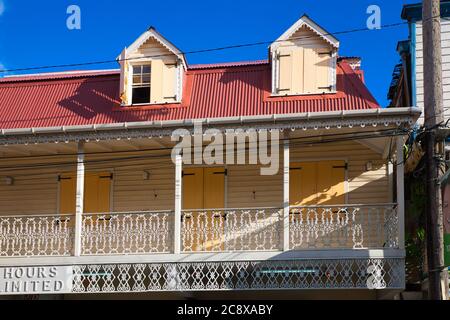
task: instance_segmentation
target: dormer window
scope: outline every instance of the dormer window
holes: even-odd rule
[[[139,104],[150,103],[151,91],[151,64],[146,64],[144,65],[137,65],[133,66],[132,85],[132,104]]]
[[[177,48],[161,35],[153,28],[151,28],[140,36],[129,48],[125,48],[118,59],[121,67],[120,92],[121,101],[123,106],[130,106],[135,105],[181,103],[184,70],[186,70],[186,62],[182,53]]]
[[[272,94],[278,96],[291,95],[312,94],[333,93],[336,89],[336,74],[337,50],[339,46],[339,42],[332,36],[306,16],[304,16],[298,21],[281,36],[270,46],[272,67]]]

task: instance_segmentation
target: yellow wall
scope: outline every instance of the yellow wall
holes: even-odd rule
[[[112,183],[112,210],[117,212],[128,211],[157,210],[172,210],[174,206],[174,166],[168,157],[161,159],[143,159],[115,161],[99,164],[87,164],[86,169],[88,173],[94,170],[103,172],[113,170],[114,176]],[[328,144],[319,144],[302,147],[291,146],[291,162],[301,162],[315,160],[348,160],[348,166],[347,177],[348,203],[358,204],[367,203],[385,203],[390,201],[389,190],[389,181],[386,162],[381,156],[359,143],[351,141]],[[0,179],[0,214],[7,215],[13,214],[52,213],[57,213],[58,184],[57,173],[73,172],[75,167],[60,169],[38,169],[9,172],[2,172],[2,176],[9,175],[14,177],[14,185],[6,185],[4,179]],[[269,176],[260,176],[260,165],[236,165],[228,166],[227,186],[226,195],[228,208],[250,207],[281,206],[283,193],[282,186],[282,152],[280,152],[280,169],[277,175]],[[366,171],[366,165],[367,161],[372,161],[374,168],[370,171]],[[144,180],[144,169],[150,173],[149,180]],[[117,157],[128,157],[132,154],[118,154]],[[86,158],[92,160],[94,156]],[[16,164],[25,163],[16,161]]]

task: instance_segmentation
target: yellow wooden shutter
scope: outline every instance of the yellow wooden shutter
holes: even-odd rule
[[[317,192],[318,200],[317,204],[336,205],[345,203],[345,161],[334,160],[332,161],[324,161],[318,162],[317,188]]]
[[[151,65],[151,86],[150,90],[151,94],[151,103],[159,103],[163,102],[163,78],[164,62],[161,60],[152,60]]]
[[[59,182],[60,186],[59,197],[59,210],[61,214],[75,214],[76,204],[76,178],[75,174],[61,175]]]
[[[331,61],[332,57],[331,57],[329,49],[323,48],[325,49],[317,49],[316,53],[317,57],[316,61],[317,87],[318,92],[330,92],[331,90],[330,83],[331,85],[330,76],[330,71]]]
[[[89,214],[90,213],[108,213],[110,210],[110,193],[111,173],[105,172],[101,173],[90,173],[86,174],[85,179],[85,187],[84,212]]]
[[[304,79],[304,88],[303,93],[317,93],[317,75],[316,64],[318,60],[317,52],[316,52],[315,48],[304,48],[304,71],[303,75]]]
[[[213,168],[204,168],[204,208],[213,209],[219,209],[224,208],[225,204],[224,202],[225,186],[225,168],[211,167]]]
[[[317,178],[317,172],[316,163],[312,162],[304,162],[300,163],[291,163],[290,178],[290,205],[315,205],[317,201],[316,182]]]
[[[187,168],[183,170],[183,179],[182,183],[183,193],[183,209],[203,209],[203,168]]]
[[[303,77],[304,71],[304,49],[301,47],[294,49],[292,53],[292,88],[291,93],[296,94],[298,94],[303,93],[304,89],[304,81]]]
[[[278,94],[290,94],[292,87],[292,54],[290,50],[280,49],[278,54],[279,70],[279,75]]]
[[[177,64],[175,63],[164,63],[163,66],[163,82],[162,86],[163,92],[163,101],[166,102],[173,102],[177,100],[176,84],[177,68]]]
[[[111,211],[110,204],[111,195],[110,194],[112,178],[111,173],[106,172],[102,174],[100,174],[98,184],[98,212],[105,213],[107,213]]]

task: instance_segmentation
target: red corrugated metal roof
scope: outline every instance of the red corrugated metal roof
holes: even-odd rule
[[[255,65],[268,64],[269,61],[267,59],[265,60],[244,61],[234,62],[219,63],[205,64],[197,64],[189,65],[189,69],[191,70],[198,69],[203,69],[218,68],[229,67],[244,66]]]
[[[117,71],[83,72],[56,74],[46,74],[5,78],[0,81],[0,129],[61,126],[159,120],[168,120],[292,113],[366,109],[380,107],[357,75],[345,61],[340,61],[337,68],[337,93],[331,94],[278,97],[270,97],[271,77],[271,68],[267,62],[244,63],[244,65],[219,65],[189,69],[186,73],[184,96],[181,104],[152,105],[135,107],[121,107],[119,101],[119,75]]]
[[[96,77],[100,75],[115,75],[120,74],[120,70],[82,70],[78,71],[73,71],[50,73],[31,74],[23,75],[7,76],[3,78],[0,78],[0,83],[30,81],[50,80],[59,79],[82,78],[91,77]]]

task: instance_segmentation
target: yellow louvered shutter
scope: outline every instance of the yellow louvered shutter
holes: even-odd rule
[[[177,72],[177,64],[175,63],[164,63],[163,68],[163,75],[162,79],[163,83],[162,85],[163,93],[163,101],[166,102],[173,102],[177,100],[177,88],[176,84]]]
[[[304,81],[304,88],[303,93],[317,93],[317,75],[316,64],[318,60],[317,52],[316,52],[315,48],[304,48],[304,75],[303,73]]]
[[[279,72],[279,82],[277,90],[278,94],[290,94],[292,89],[292,54],[290,50],[284,50],[280,49],[278,54]]]
[[[317,55],[316,62],[316,71],[317,77],[316,76],[317,85],[317,89],[319,93],[326,92],[330,92],[331,90],[330,72],[331,60],[332,58],[330,54],[330,49],[320,49],[316,50]]]
[[[164,63],[162,60],[152,60],[151,65],[151,86],[150,91],[151,99],[151,103],[161,103],[163,100],[163,80],[162,82],[163,77]]]
[[[303,93],[304,89],[304,81],[303,77],[304,71],[304,48],[300,47],[295,49],[292,52],[292,88],[291,92],[292,94],[296,94]]]

